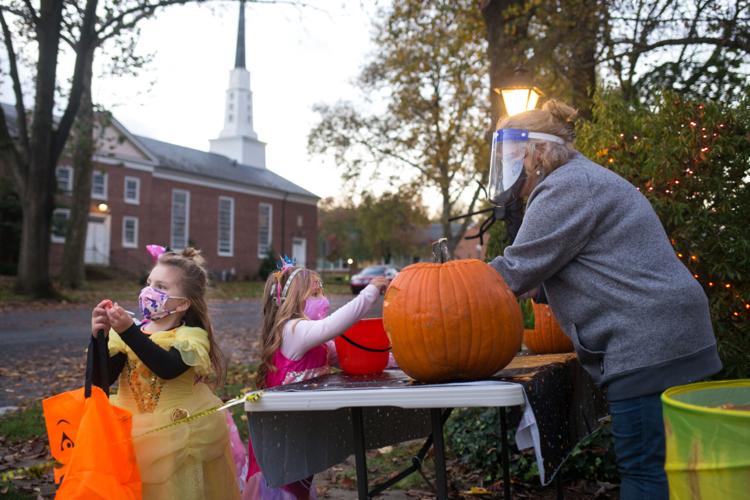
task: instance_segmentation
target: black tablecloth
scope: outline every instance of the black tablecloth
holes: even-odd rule
[[[546,483],[551,482],[565,459],[577,444],[598,428],[601,420],[608,412],[605,394],[594,384],[573,353],[546,355],[519,355],[502,371],[492,378],[522,384],[535,415],[540,436],[540,442],[544,464]],[[515,426],[521,418],[521,412],[513,408],[511,415],[511,424]]]
[[[502,371],[492,378],[522,384],[538,424],[546,481],[551,481],[564,460],[577,444],[599,426],[599,420],[608,413],[604,394],[596,388],[573,354],[552,355],[519,355]],[[350,412],[346,409],[330,411],[279,412],[262,412],[249,414],[250,434],[257,458],[270,485],[277,486],[304,478],[342,461],[353,451]],[[372,448],[427,436],[431,430],[428,410],[409,410],[397,408],[364,408],[364,422],[366,446]],[[387,371],[384,375],[368,378],[332,374],[303,382],[274,388],[267,391],[293,392],[311,390],[330,390],[358,388],[391,387],[415,383],[398,372]],[[514,427],[521,418],[522,409],[511,409],[510,422]]]

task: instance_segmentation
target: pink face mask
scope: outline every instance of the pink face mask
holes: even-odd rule
[[[167,309],[166,304],[170,298],[182,299],[184,297],[172,297],[167,293],[150,286],[146,286],[141,291],[139,297],[139,307],[144,319],[156,321],[170,315],[174,312]]]
[[[306,300],[304,311],[305,316],[312,320],[319,320],[325,318],[328,314],[330,307],[330,301],[324,296],[320,296],[316,297],[311,297]]]

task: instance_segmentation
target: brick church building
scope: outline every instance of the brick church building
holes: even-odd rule
[[[87,264],[109,266],[140,273],[151,263],[144,246],[151,243],[168,245],[175,250],[194,245],[202,250],[212,272],[233,274],[240,278],[256,276],[261,261],[270,250],[295,257],[300,264],[315,267],[317,244],[317,196],[266,168],[265,143],[259,141],[254,129],[250,75],[245,65],[244,2],[241,1],[235,62],[226,94],[224,125],[218,138],[210,141],[210,153],[135,135],[114,119],[101,132],[92,181],[92,199],[84,260]],[[62,160],[57,169],[58,188],[57,208],[54,212],[51,257],[53,269],[60,266],[65,236],[65,223],[69,216],[70,193],[76,181],[70,164]],[[14,113],[11,106],[5,106],[6,114]]]

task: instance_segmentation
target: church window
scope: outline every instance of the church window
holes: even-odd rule
[[[57,166],[56,169],[56,175],[58,190],[67,193],[72,191],[73,181],[73,171],[72,167],[68,166]]]
[[[92,172],[92,178],[91,195],[93,199],[107,200],[107,173],[102,171],[97,171]]]
[[[189,207],[190,195],[189,191],[177,189],[172,189],[172,195],[171,218],[171,248],[177,250],[181,250],[187,247],[189,236]]]
[[[122,246],[125,248],[138,248],[138,218],[131,216],[123,216],[122,239]]]
[[[51,241],[55,243],[64,243],[68,224],[70,217],[70,209],[66,208],[58,208],[53,211],[51,230]]]
[[[258,235],[258,257],[266,257],[270,249],[272,241],[272,205],[267,203],[259,203],[259,210]]]
[[[218,256],[233,256],[233,236],[234,214],[234,198],[230,197],[220,196],[218,204]]]

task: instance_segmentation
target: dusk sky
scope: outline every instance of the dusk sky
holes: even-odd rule
[[[371,20],[359,2],[315,0],[306,2],[314,7],[298,7],[282,4],[246,4],[246,48],[254,105],[254,127],[260,139],[267,143],[267,167],[320,196],[336,196],[341,190],[340,171],[320,157],[309,157],[306,148],[308,132],[318,119],[311,107],[318,102],[334,102],[339,99],[357,100],[359,92],[350,84],[358,74],[372,46],[370,42]],[[94,83],[94,101],[110,109],[132,133],[207,151],[208,141],[218,136],[222,126],[225,94],[234,60],[238,13],[237,2],[215,2],[210,6],[188,5],[169,8],[143,24],[139,45],[140,53],[154,53],[154,60],[136,77],[97,77]],[[3,75],[0,90],[1,101],[14,102],[9,78]],[[70,77],[70,57],[61,62],[61,76]],[[32,101],[32,87],[27,85],[27,104]]]

